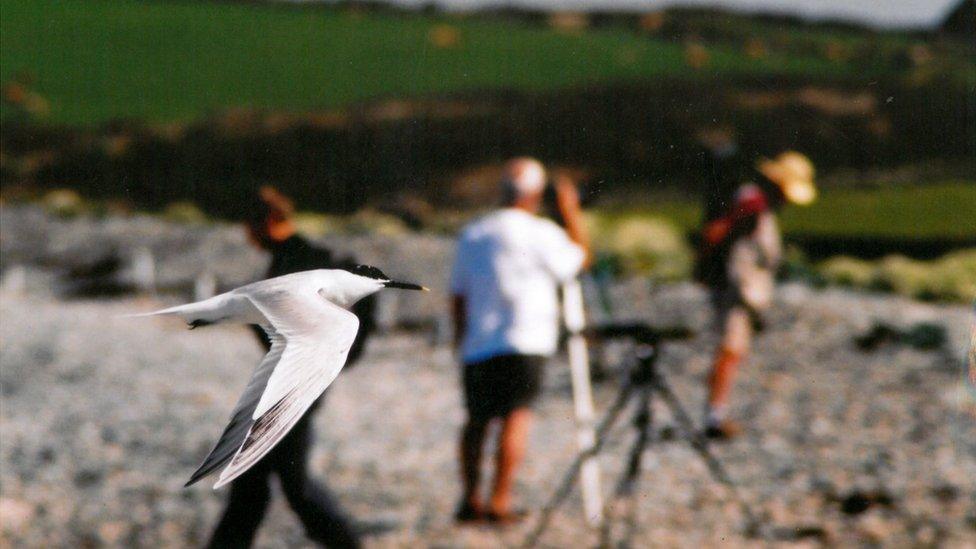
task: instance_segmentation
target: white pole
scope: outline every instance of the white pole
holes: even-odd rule
[[[23,265],[14,265],[8,269],[3,275],[2,282],[0,282],[0,290],[9,294],[20,295],[26,293],[27,283],[28,280],[27,271]]]
[[[568,342],[568,351],[577,427],[577,442],[581,452],[588,452],[592,450],[596,442],[594,422],[595,416],[589,372],[589,362],[586,342],[582,333],[585,323],[583,296],[579,281],[574,280],[564,284],[562,288],[565,325],[570,335]],[[592,455],[583,462],[580,473],[581,489],[585,517],[591,527],[600,527],[603,522],[603,504],[600,486],[600,472],[598,460]]]
[[[141,292],[154,293],[156,288],[156,270],[155,259],[151,250],[147,247],[140,247],[135,250],[132,266],[132,273],[135,285]]]
[[[194,301],[201,301],[207,299],[216,295],[217,289],[217,282],[216,278],[212,272],[208,270],[204,270],[197,277],[194,282]]]

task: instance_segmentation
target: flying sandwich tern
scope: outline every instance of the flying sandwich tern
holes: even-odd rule
[[[377,268],[361,265],[349,270],[312,270],[282,276],[250,284],[205,300],[136,316],[175,315],[187,322],[191,329],[220,322],[234,322],[260,325],[270,337],[271,347],[255,371],[233,411],[230,421],[216,445],[186,484],[191,485],[212,472],[223,467],[214,489],[229,483],[254,465],[281,440],[334,380],[344,364],[359,327],[358,317],[347,309],[359,300],[384,288],[428,290],[417,284],[393,281]]]

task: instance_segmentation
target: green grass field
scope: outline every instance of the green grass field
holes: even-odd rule
[[[367,99],[409,97],[449,92],[498,90],[545,91],[584,85],[649,81],[674,77],[700,79],[704,86],[719,86],[733,78],[785,76],[824,82],[862,82],[910,73],[896,59],[921,38],[908,34],[775,26],[760,21],[699,16],[727,37],[707,46],[710,59],[705,69],[688,67],[684,44],[640,34],[624,26],[596,28],[577,33],[560,32],[543,25],[508,20],[384,12],[356,13],[329,7],[210,2],[113,0],[0,0],[0,83],[22,80],[49,104],[49,112],[35,120],[41,123],[88,126],[123,117],[158,122],[196,119],[216,110],[251,106],[283,112],[339,107]],[[889,187],[882,191],[831,189],[810,209],[791,208],[783,217],[786,232],[826,235],[872,235],[898,238],[971,237],[976,233],[976,185],[965,181],[915,187]],[[958,77],[969,89],[976,84],[976,65],[965,49],[942,45],[941,56],[925,69],[941,71],[947,82]],[[670,200],[636,212],[607,208],[601,216],[662,214],[687,231],[697,226],[700,216],[696,203]],[[768,47],[768,53],[755,59],[746,54],[742,41],[759,37]],[[436,47],[430,36],[447,25],[457,42],[449,47]],[[832,62],[823,50],[831,43],[861,54]],[[16,112],[5,102],[1,114],[6,120]]]
[[[146,2],[131,0],[0,0],[0,80],[7,82],[18,75],[29,75],[31,87],[51,104],[46,122],[89,125],[120,117],[165,121],[195,118],[215,109],[242,106],[292,111],[334,107],[369,98],[411,96],[453,91],[494,89],[547,90],[582,84],[646,80],[669,75],[708,79],[725,76],[785,75],[830,78],[879,76],[889,69],[828,61],[823,55],[798,55],[773,51],[758,60],[746,56],[739,45],[709,46],[709,67],[696,71],[685,64],[683,45],[642,36],[626,28],[604,28],[573,35],[518,22],[419,15],[356,14],[329,8],[198,2]],[[447,23],[459,31],[456,47],[438,48],[428,39],[433,28]],[[2,115],[9,116],[12,110],[6,105]]]
[[[914,187],[898,187],[880,190],[837,189],[825,192],[818,202],[807,208],[792,208],[783,221],[785,231],[837,236],[854,234],[886,236],[898,238],[963,238],[976,236],[976,183],[960,181]]]
[[[846,236],[853,235],[905,239],[944,238],[976,238],[976,183],[967,180],[915,186],[896,186],[877,189],[825,189],[815,203],[808,207],[788,207],[780,217],[784,233],[799,233],[824,236]],[[684,231],[694,231],[702,219],[699,203],[691,201],[664,200],[638,210],[613,209],[601,211],[599,215],[614,219],[630,216],[659,216],[667,219]]]

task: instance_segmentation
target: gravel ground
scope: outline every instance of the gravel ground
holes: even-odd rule
[[[744,437],[714,449],[767,525],[765,542],[806,545],[876,543],[895,546],[925,544],[972,548],[976,542],[976,422],[972,392],[966,390],[960,357],[965,353],[972,317],[965,307],[923,305],[904,300],[790,286],[781,290],[771,329],[760,339],[737,388],[734,411],[747,426]],[[3,546],[180,546],[201,544],[218,515],[224,495],[202,483],[188,490],[180,487],[216,438],[261,351],[244,328],[218,326],[190,332],[171,319],[120,319],[119,314],[150,309],[161,304],[150,298],[91,301],[6,293],[0,301],[2,419],[0,524]],[[312,466],[370,534],[370,547],[482,547],[518,544],[528,526],[501,531],[455,527],[449,519],[457,496],[455,436],[462,418],[453,354],[424,334],[400,332],[373,340],[360,366],[341,375],[315,422],[320,436]],[[679,434],[676,440],[655,442],[647,452],[635,502],[614,504],[611,537],[620,546],[647,546],[756,545],[760,540],[744,537],[742,518],[726,490],[716,483]],[[539,509],[575,454],[570,389],[563,359],[552,362],[518,490],[523,507]],[[697,338],[663,347],[661,369],[697,420],[714,335],[703,329]],[[951,341],[944,351],[925,352],[890,343],[869,354],[857,351],[850,340],[876,317],[904,323],[931,319],[948,327]],[[692,286],[665,287],[651,293],[637,283],[614,289],[617,301],[640,303],[658,319],[702,325],[704,296]],[[543,547],[594,546],[599,538],[585,527],[576,494],[562,507],[542,541]],[[259,547],[288,547],[305,545],[301,526],[278,499],[259,535]],[[611,434],[603,460],[606,491],[617,477],[632,436],[624,421]],[[618,387],[610,380],[596,387],[598,409],[605,409]],[[666,407],[658,406],[659,427],[673,425]],[[628,533],[625,517],[631,508],[638,521]]]
[[[149,217],[60,220],[31,207],[4,206],[0,218],[0,546],[187,546],[204,542],[225,497],[202,483],[186,490],[180,487],[214,442],[261,352],[245,328],[220,325],[190,332],[172,319],[128,319],[118,316],[188,299],[196,279],[207,271],[223,289],[258,277],[268,259],[248,246],[240,229],[228,225],[184,227]],[[787,285],[780,289],[768,330],[760,337],[737,386],[733,410],[747,429],[735,442],[713,448],[765,524],[761,539],[745,537],[742,517],[727,489],[714,482],[681,433],[655,441],[647,453],[634,500],[612,502],[610,538],[615,547],[792,544],[976,547],[976,393],[964,383],[963,360],[972,335],[973,315],[966,307],[922,304],[899,298]],[[319,438],[312,465],[366,530],[372,547],[489,547],[518,544],[532,523],[500,532],[484,528],[455,528],[450,519],[458,492],[455,440],[462,418],[456,361],[446,346],[444,285],[452,244],[446,237],[407,235],[333,237],[327,241],[394,275],[433,286],[431,294],[387,293],[379,310],[389,334],[373,339],[359,366],[341,375],[316,421]],[[662,347],[660,368],[697,421],[714,340],[705,294],[693,285],[656,287],[634,280],[613,285],[609,292],[616,320],[635,319],[694,327],[697,337]],[[535,512],[545,503],[575,454],[570,386],[563,357],[552,362],[518,489],[522,506]],[[142,249],[153,253],[158,297],[86,298],[72,293],[70,271],[115,256],[122,269],[104,276],[131,286],[132,264]],[[858,350],[851,340],[879,319],[902,327],[930,321],[945,326],[949,340],[942,350],[922,351],[893,342],[867,354]],[[575,492],[542,538],[543,547],[596,546],[600,536],[586,528]],[[306,545],[301,526],[282,502],[277,500],[257,540],[262,548]],[[603,457],[605,493],[611,492],[633,437],[627,417],[612,430]],[[605,410],[620,387],[612,374],[595,389],[598,410]],[[666,407],[656,403],[657,427],[666,434],[674,424]],[[611,364],[621,349],[612,345],[606,354]],[[608,316],[593,305],[594,321]]]

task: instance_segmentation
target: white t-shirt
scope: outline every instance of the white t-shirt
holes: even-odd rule
[[[549,356],[556,351],[559,329],[558,283],[577,276],[586,255],[556,223],[519,209],[507,208],[489,214],[471,223],[462,231],[451,276],[450,287],[453,294],[464,298],[466,309],[466,331],[462,346],[462,360],[468,364],[504,354],[527,354]]]

